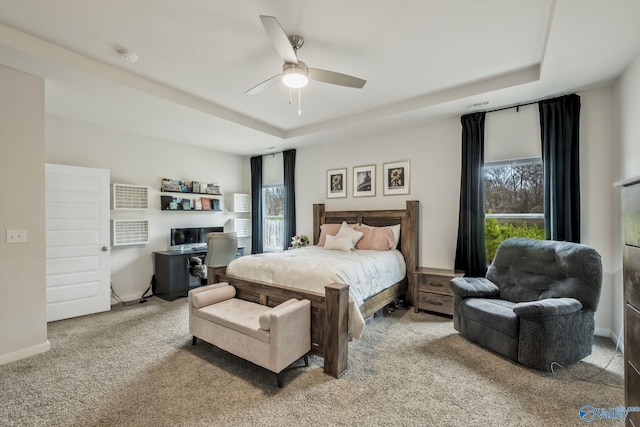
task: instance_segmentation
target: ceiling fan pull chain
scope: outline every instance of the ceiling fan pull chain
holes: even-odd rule
[[[298,115],[300,115],[302,114],[301,109],[301,89],[298,89]]]
[[[292,90],[293,89],[289,88],[289,105],[292,105]]]

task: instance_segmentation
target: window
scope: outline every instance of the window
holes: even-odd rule
[[[263,187],[263,201],[264,239],[264,251],[279,251],[283,250],[284,242],[284,185],[271,185]]]
[[[484,180],[486,221],[485,226],[486,236],[487,262],[491,262],[500,243],[510,237],[528,237],[538,239],[544,239],[544,195],[542,161],[539,157],[505,162],[496,162],[486,163],[484,167]]]

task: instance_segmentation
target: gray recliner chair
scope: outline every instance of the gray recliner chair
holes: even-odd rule
[[[553,362],[566,366],[577,362],[591,354],[594,334],[594,313],[597,308],[601,292],[602,274],[601,256],[593,249],[581,244],[520,238],[512,238],[502,242],[484,278],[461,277],[452,279],[450,285],[454,293],[454,327],[466,338],[527,367],[550,372]]]

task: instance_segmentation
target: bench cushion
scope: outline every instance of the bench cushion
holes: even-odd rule
[[[229,299],[234,297],[236,293],[236,289],[232,286],[223,286],[217,288],[204,291],[193,294],[192,299],[192,303],[195,308],[200,308],[208,305],[215,304],[221,301]]]
[[[258,319],[262,314],[270,309],[270,307],[243,300],[232,298],[215,304],[202,307],[194,310],[193,315],[220,325],[232,330],[252,337],[266,343],[269,343],[269,332],[261,329]]]

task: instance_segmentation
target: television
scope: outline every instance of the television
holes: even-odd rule
[[[213,232],[223,232],[225,228],[221,226],[219,227],[200,227],[178,228],[172,228],[170,234],[170,249],[189,250],[199,250],[206,249],[206,234]]]

